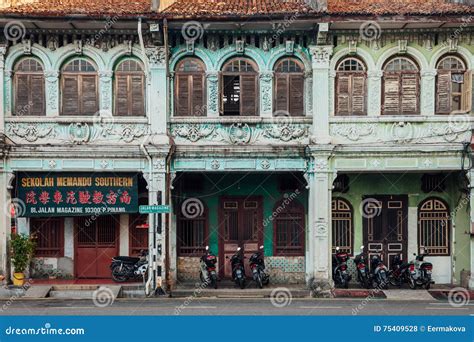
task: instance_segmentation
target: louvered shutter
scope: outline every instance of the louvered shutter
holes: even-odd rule
[[[241,82],[241,96],[240,100],[241,104],[241,111],[240,115],[245,116],[255,116],[256,114],[257,95],[256,82],[256,75],[242,75],[240,80]]]
[[[86,114],[88,115],[96,113],[98,111],[97,88],[97,82],[96,84],[97,79],[95,75],[82,75],[82,110],[81,114]]]
[[[400,110],[400,79],[398,75],[384,75],[384,100],[383,104],[384,108],[383,114],[399,114]]]
[[[462,88],[462,110],[466,112],[471,112],[472,108],[472,70],[471,70],[464,72],[464,82]]]
[[[15,115],[23,115],[27,114],[26,109],[27,111],[29,100],[29,94],[32,90],[29,86],[30,79],[28,75],[20,74],[15,76]]]
[[[277,73],[276,78],[276,87],[275,94],[276,92],[275,105],[275,111],[287,111],[288,109],[288,79],[287,75],[278,75]]]
[[[366,84],[365,86],[366,79],[364,75],[357,75],[353,74],[351,79],[352,97],[351,96],[352,102],[352,114],[357,115],[362,115],[366,114]]]
[[[144,77],[140,75],[131,75],[127,77],[131,78],[130,79],[131,91],[128,92],[129,102],[131,102],[131,111],[130,115],[139,116],[145,114],[145,109],[144,102],[145,98],[144,93]]]
[[[411,114],[418,113],[419,101],[418,93],[419,83],[418,81],[419,79],[417,74],[402,74],[401,79],[401,88],[402,92],[401,101],[401,113],[406,114]]]
[[[351,113],[350,102],[350,75],[343,74],[339,74],[336,81],[337,85],[336,92],[337,92],[336,97],[336,101],[337,115],[348,115]]]
[[[128,114],[128,77],[121,75],[116,76],[115,85],[115,114],[119,116],[123,116]]]
[[[31,105],[28,106],[30,115],[45,115],[45,104],[44,77],[41,75],[30,75],[31,85],[28,93],[30,94],[31,98]]]
[[[177,84],[175,89],[177,90],[175,94],[176,98],[175,105],[176,103],[176,116],[186,116],[190,115],[190,105],[189,96],[190,94],[188,76],[186,75],[181,75],[176,77]]]
[[[62,98],[62,114],[69,115],[74,115],[79,114],[79,97],[78,76],[68,75],[63,75]]]
[[[441,71],[441,69],[438,73],[437,80],[436,99],[436,103],[437,113],[441,113],[446,114],[450,113],[452,108],[451,103],[452,96],[451,89],[452,82],[451,81],[451,72],[447,71]]]
[[[291,116],[302,116],[304,113],[304,96],[303,98],[304,90],[304,79],[302,75],[290,75],[289,77],[290,81],[289,98],[290,105],[289,110]]]
[[[205,114],[204,105],[204,78],[200,75],[192,75],[192,96],[191,100],[192,104],[192,116],[202,116]]]

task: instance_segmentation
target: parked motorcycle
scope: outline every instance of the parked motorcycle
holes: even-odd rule
[[[372,284],[379,288],[388,289],[388,275],[387,277],[388,270],[383,261],[381,257],[381,252],[377,251],[371,258],[370,268],[371,274]]]
[[[242,252],[241,247],[238,247],[236,252],[232,257],[231,255],[230,260],[232,271],[232,278],[238,286],[242,289],[244,289],[245,285],[245,278],[244,257]],[[230,257],[225,257],[228,258]]]
[[[424,257],[429,254],[423,252],[423,248],[418,256],[414,252],[415,260],[410,262],[409,267],[409,273],[408,282],[411,289],[415,289],[418,287],[424,287],[427,291],[431,285],[435,283],[432,279],[432,274],[433,264],[424,261]]]
[[[339,247],[336,247],[336,253],[333,259],[333,278],[335,285],[341,287],[348,288],[351,277],[347,269],[347,261],[349,257],[347,253],[341,252]]]
[[[409,264],[404,262],[400,256],[396,255],[391,262],[391,265],[388,277],[390,284],[394,286],[401,287],[404,282],[408,282],[409,274]]]
[[[253,278],[259,288],[263,288],[263,285],[268,285],[269,281],[269,275],[265,272],[264,255],[264,246],[262,245],[256,253],[252,254],[249,260],[250,268],[252,272]]]
[[[364,246],[360,246],[360,254],[356,255],[354,259],[355,265],[356,263],[358,281],[361,285],[363,287],[369,289],[371,284],[369,271],[367,265],[366,266],[366,261],[364,253]]]
[[[217,257],[209,250],[209,246],[206,246],[206,253],[201,257],[200,262],[200,278],[203,283],[210,285],[215,289],[217,289],[217,274],[216,269]]]
[[[146,274],[148,270],[148,254],[146,251],[142,250],[139,257],[119,256],[112,258],[112,262],[110,267],[112,274],[112,279],[116,282],[125,282],[131,279],[135,279],[141,277],[145,280]]]

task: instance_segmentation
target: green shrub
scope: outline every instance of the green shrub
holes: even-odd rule
[[[12,234],[10,242],[12,263],[14,268],[14,271],[18,273],[24,273],[28,266],[33,256],[35,245],[34,240],[25,234]]]

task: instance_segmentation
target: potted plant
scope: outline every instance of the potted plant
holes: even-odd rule
[[[12,263],[14,268],[13,281],[14,286],[23,286],[25,279],[24,273],[28,266],[33,256],[35,244],[34,240],[25,234],[12,234],[10,243],[11,247],[11,253]]]

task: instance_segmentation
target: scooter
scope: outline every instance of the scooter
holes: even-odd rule
[[[348,288],[351,277],[348,272],[347,267],[347,261],[349,257],[347,253],[343,252],[340,252],[340,248],[336,246],[336,253],[333,259],[333,278],[335,285],[341,287]]]
[[[409,264],[404,262],[403,262],[402,258],[398,255],[396,255],[393,259],[391,263],[390,271],[388,276],[390,284],[394,286],[401,287],[404,282],[408,282],[409,272]]]
[[[432,273],[433,265],[428,262],[424,262],[424,257],[429,254],[425,253],[422,247],[421,252],[418,256],[414,252],[415,260],[410,262],[409,267],[409,273],[408,282],[411,289],[415,289],[418,287],[424,287],[427,291],[431,285],[435,283],[432,279]]]
[[[381,256],[381,252],[377,251],[371,258],[371,264],[370,264],[372,284],[379,288],[388,289],[388,275],[387,277],[388,270],[382,260]]]
[[[206,254],[203,255],[200,260],[200,276],[201,282],[207,285],[211,285],[215,289],[217,289],[217,276],[216,267],[217,259],[215,255],[209,250],[209,246],[205,246]]]
[[[134,279],[136,278],[143,277],[144,282],[148,268],[148,253],[143,250],[140,253],[140,257],[118,256],[112,258],[112,262],[110,266],[111,271],[112,275],[112,279],[116,282],[125,282],[130,279]]]
[[[269,275],[265,272],[264,255],[264,246],[262,245],[256,253],[252,254],[249,260],[250,268],[252,272],[253,278],[259,288],[263,288],[263,285],[268,285],[269,281]]]
[[[358,282],[365,288],[369,289],[371,284],[370,280],[368,267],[367,267],[364,254],[364,246],[360,246],[360,254],[357,255],[354,259],[354,261],[356,265],[357,270]]]
[[[244,263],[243,261],[244,257],[242,253],[241,247],[238,247],[236,253],[232,256],[230,258],[230,261],[232,269],[232,277],[236,284],[242,289],[244,289],[245,285],[245,272]],[[228,259],[230,257],[225,257]]]

